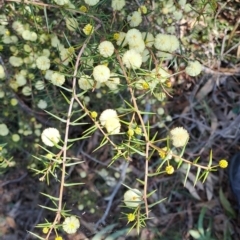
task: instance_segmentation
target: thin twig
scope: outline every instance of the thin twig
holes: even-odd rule
[[[73,94],[70,101],[67,117],[65,132],[64,144],[62,149],[61,151],[63,152],[62,167],[61,183],[60,188],[58,203],[58,210],[55,217],[54,221],[45,239],[49,239],[49,237],[53,229],[60,220],[61,218],[61,214],[63,202],[62,203],[63,195],[63,191],[65,183],[66,165],[67,151],[68,139],[69,129],[71,121],[72,112],[73,104],[76,98],[76,91],[77,73],[80,62],[80,59],[86,47],[88,42],[91,38],[91,35],[85,42],[82,47],[77,57],[74,70],[73,79],[72,90]],[[97,25],[96,29],[100,28],[101,25]]]
[[[150,142],[149,141],[149,138],[145,125],[144,121],[142,117],[135,97],[134,92],[131,86],[130,81],[124,67],[121,59],[117,51],[114,52],[116,52],[116,56],[123,72],[123,74],[127,82],[129,91],[130,92],[134,108],[137,114],[143,130],[144,136],[146,143]],[[146,215],[148,218],[148,212],[147,193],[147,189],[148,185],[147,183],[148,179],[148,175],[149,174],[145,175],[144,190],[144,201],[145,205]],[[145,166],[145,172],[148,172],[148,154],[149,154],[147,150],[148,148],[148,146],[146,146]]]

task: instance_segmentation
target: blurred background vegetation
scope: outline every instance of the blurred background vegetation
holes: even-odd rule
[[[98,44],[105,39],[110,39],[114,42],[114,33],[130,29],[125,18],[141,5],[145,5],[148,11],[143,17],[143,22],[138,29],[155,33],[163,32],[177,36],[180,40],[180,50],[172,55],[160,56],[161,60],[172,75],[169,93],[160,100],[149,94],[144,96],[139,102],[141,108],[156,113],[153,117],[149,118],[152,133],[158,136],[165,136],[173,126],[182,126],[188,130],[191,139],[185,151],[185,158],[192,160],[200,155],[201,164],[207,164],[212,149],[214,162],[221,158],[230,159],[239,150],[240,110],[240,4],[238,0],[224,1],[206,0],[186,1],[126,1],[126,5],[122,11],[112,11],[111,1],[103,0],[95,6],[89,6],[82,0],[67,1],[61,5],[59,1],[25,1],[5,0],[0,3],[0,63],[4,71],[4,76],[0,80],[0,158],[1,162],[0,189],[0,239],[12,240],[36,239],[26,231],[35,231],[44,238],[42,231],[34,227],[45,220],[52,221],[55,215],[38,205],[53,207],[51,201],[41,194],[57,195],[59,186],[60,167],[56,166],[46,183],[38,180],[42,177],[41,170],[47,167],[46,162],[36,156],[43,156],[45,152],[41,147],[41,133],[45,127],[56,127],[64,135],[65,123],[58,120],[67,117],[68,102],[64,99],[71,97],[71,86],[76,56],[87,38],[82,30],[86,24],[101,24],[102,28],[95,33],[89,41],[82,57],[78,75],[84,70],[87,74],[97,62],[102,61],[97,51]],[[183,168],[172,175],[162,175],[151,178],[149,182],[148,191],[157,190],[149,200],[151,204],[162,198],[168,199],[153,207],[146,225],[139,235],[134,231],[127,235],[129,227],[123,216],[122,199],[125,187],[121,186],[112,200],[108,217],[95,230],[95,225],[103,216],[109,203],[109,198],[124,171],[126,171],[124,183],[132,187],[142,186],[135,179],[144,177],[144,157],[133,155],[131,164],[127,166],[122,159],[107,167],[112,161],[112,149],[108,144],[94,152],[102,140],[101,132],[95,131],[89,138],[76,141],[67,154],[71,160],[80,159],[84,163],[68,168],[67,178],[74,182],[83,182],[83,185],[64,189],[64,201],[72,213],[80,217],[81,227],[75,235],[63,235],[64,239],[119,239],[160,239],[164,240],[185,239],[239,239],[240,234],[235,200],[228,183],[227,171],[221,170],[211,173],[204,185],[200,182],[193,186],[196,172],[190,172],[185,188],[182,183],[187,170]],[[114,107],[121,112],[131,100],[125,85],[122,81],[117,92],[106,86],[82,94],[80,89],[75,90],[86,107],[99,113],[105,109]],[[51,70],[64,73],[65,81],[61,87],[52,84],[48,78],[47,71],[39,69],[34,62],[40,52],[51,59]],[[188,59],[200,61],[203,67],[201,75],[192,78],[184,72]],[[85,116],[82,120],[87,125],[71,126],[69,134],[70,139],[81,137],[92,122]],[[34,33],[29,40],[23,39],[21,26],[17,26],[16,22],[21,22],[25,28]],[[72,122],[84,113],[77,103],[73,107]],[[66,24],[68,18],[76,18],[79,26],[73,29]],[[159,156],[153,155],[148,169],[153,169],[160,161]],[[62,52],[55,45],[56,38],[60,40],[64,50]],[[112,66],[117,72],[117,67],[113,62]],[[140,97],[142,90],[136,90]],[[126,133],[127,128],[121,130]]]

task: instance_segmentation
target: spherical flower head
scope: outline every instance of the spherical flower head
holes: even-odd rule
[[[50,81],[52,78],[52,74],[55,72],[51,70],[47,70],[44,77],[46,77],[44,78]]]
[[[92,118],[96,119],[98,115],[99,114],[95,111],[93,111],[90,113]]]
[[[16,98],[12,98],[10,102],[10,103],[12,106],[16,106],[18,104],[18,100]]]
[[[167,174],[171,175],[172,174],[174,173],[174,167],[171,165],[167,165],[169,166],[166,166],[165,170]]]
[[[60,236],[57,236],[57,238],[56,236],[54,240],[62,240],[64,239]]]
[[[141,54],[142,54],[145,48],[145,44],[143,40],[141,39],[137,39],[134,44],[129,44],[129,49],[132,49]]]
[[[83,33],[84,31],[85,35],[89,35],[93,33],[94,32],[94,28],[91,24],[87,24],[83,29]]]
[[[130,212],[127,216],[128,220],[128,222],[130,222],[134,221],[136,217],[135,214],[131,213]]]
[[[50,67],[50,61],[48,57],[44,56],[39,56],[36,60],[36,64],[38,69],[43,70],[48,70]]]
[[[227,168],[228,164],[228,161],[224,159],[223,159],[219,161],[219,167],[222,168]]]
[[[6,124],[2,123],[1,125],[0,123],[0,135],[3,136],[7,136],[9,134],[9,130]]]
[[[69,2],[69,0],[54,0],[55,3],[60,6],[67,5]]]
[[[57,36],[58,35],[52,35],[51,38],[51,46],[57,48],[59,47],[61,43],[60,42],[60,41]]]
[[[0,16],[0,24],[3,25],[8,25],[8,20],[6,15],[2,14]]]
[[[0,25],[0,35],[6,35],[6,32],[7,30],[5,26]]]
[[[0,79],[4,79],[6,75],[5,76],[5,72],[4,69],[2,65],[0,65]]]
[[[108,57],[112,56],[112,55],[114,52],[114,45],[109,41],[104,41],[100,43],[98,47],[99,53],[104,57]]]
[[[17,83],[19,87],[26,85],[27,81],[26,77],[23,75],[19,73],[15,75],[15,78]]]
[[[72,234],[76,233],[77,229],[81,226],[80,225],[79,219],[74,216],[69,216],[71,217],[66,217],[66,218],[63,223],[63,229],[66,233],[71,234]]]
[[[122,10],[122,9],[126,4],[125,0],[112,0],[111,7],[112,7],[114,11],[118,11]]]
[[[142,38],[144,41],[146,46],[151,48],[153,45],[155,40],[153,34],[152,34],[148,32],[142,32],[141,35],[142,33]]]
[[[134,29],[130,29],[126,34],[125,38],[128,44],[132,45],[136,43],[135,42],[139,40],[140,39],[142,39],[142,35],[140,31],[138,29],[132,28]]]
[[[185,146],[185,145],[189,139],[189,135],[187,131],[187,130],[182,127],[177,127],[173,129],[170,132],[171,139],[173,144],[173,146],[177,147],[181,147]]]
[[[132,12],[132,14],[128,15],[127,20],[128,21],[130,26],[133,27],[139,26],[142,21],[142,18],[141,13],[137,12],[139,11],[136,11]]]
[[[120,130],[121,125],[116,111],[112,109],[105,109],[101,114],[99,119],[102,126],[104,126],[109,134],[117,134],[121,131]]]
[[[150,53],[148,49],[146,47],[143,52],[141,54],[143,63],[147,62],[150,56]]]
[[[88,10],[86,6],[82,5],[82,7],[81,5],[79,9],[80,11],[81,12],[86,13]]]
[[[113,39],[117,41],[119,39],[120,35],[117,31],[116,33],[113,34]]]
[[[115,40],[117,40],[116,44],[119,46],[125,47],[127,44],[126,37],[126,33],[124,32],[119,32],[118,34],[118,38]]]
[[[147,12],[147,7],[145,5],[141,5],[138,9],[138,12],[141,14],[146,14]]]
[[[202,65],[197,61],[190,61],[192,62],[188,62],[188,65],[185,70],[187,74],[194,77],[195,76],[199,75],[201,73],[202,69]]]
[[[167,98],[167,96],[165,92],[157,92],[159,93],[154,93],[154,97],[155,96],[157,100],[162,102],[163,101]]]
[[[140,79],[136,81],[135,84],[135,88],[139,90],[148,90],[150,88],[148,82],[142,79]]]
[[[12,24],[12,28],[19,34],[21,34],[25,29],[24,30],[24,25],[19,21],[14,21]]]
[[[162,83],[164,83],[169,79],[171,75],[168,73],[167,69],[163,68],[159,66],[158,67],[153,69],[151,72],[151,74],[152,80],[156,80]]]
[[[48,128],[44,129],[44,130],[41,135],[42,142],[47,146],[53,147],[51,146],[53,146],[59,142],[61,137],[60,138],[60,134],[59,131],[55,128]]]
[[[102,126],[105,126],[106,122],[109,118],[118,118],[117,112],[113,109],[107,109],[105,110],[101,113],[101,114],[99,119]]]
[[[154,45],[156,49],[163,51],[172,52],[178,49],[179,47],[179,42],[176,36],[172,35],[162,34],[157,34],[155,38],[155,40]]]
[[[90,5],[88,6],[93,6],[97,4],[99,1],[100,0],[84,0],[86,4]]]
[[[32,93],[32,89],[28,86],[24,86],[22,90],[22,94],[25,96],[30,96]]]
[[[38,108],[42,109],[46,109],[47,107],[47,102],[44,100],[40,99],[37,105],[38,107]]]
[[[78,81],[79,87],[83,90],[88,90],[93,88],[94,84],[94,80],[88,75],[82,75]]]
[[[141,54],[136,52],[135,50],[131,49],[127,51],[123,54],[122,60],[123,64],[128,68],[130,68],[135,69],[140,68],[140,67],[142,63],[142,58]]]
[[[23,62],[22,58],[17,57],[13,56],[12,55],[9,59],[9,62],[12,66],[17,67],[21,66],[23,63]]]
[[[142,129],[139,127],[138,126],[135,130],[135,132],[137,135],[141,135],[142,133]]]
[[[141,200],[142,202],[142,193],[137,189],[130,189],[126,191],[124,195],[124,202],[126,206],[134,208],[138,207],[140,203]]]
[[[52,74],[51,81],[52,83],[57,86],[62,86],[64,84],[65,80],[65,76],[57,72],[55,72]]]
[[[178,4],[182,7],[184,7],[186,3],[186,0],[179,0]]]
[[[31,31],[26,29],[26,31],[25,29],[22,33],[22,38],[25,40],[30,40],[31,38]]]
[[[61,50],[60,48],[60,57],[63,65],[67,66],[72,59],[72,55],[73,56],[69,51],[70,50],[66,48],[62,48]]]
[[[78,27],[78,21],[74,18],[65,18],[66,27],[71,31],[76,31],[76,30]]]
[[[20,140],[20,136],[17,134],[13,134],[12,137],[12,141],[17,142]]]
[[[127,132],[128,136],[130,137],[134,136],[134,129],[130,128],[129,129]]]
[[[44,81],[38,80],[35,84],[35,88],[38,90],[43,90],[45,87]]]
[[[114,72],[113,74],[112,72],[110,75],[110,79],[109,77],[108,81],[105,82],[106,86],[111,90],[116,91],[114,90],[118,90],[118,86],[120,83],[120,78],[115,76]]]
[[[99,65],[95,67],[94,66],[93,72],[93,76],[96,81],[101,83],[105,82],[109,79],[110,75],[110,70],[107,66],[103,65]]]
[[[165,159],[165,158],[167,155],[167,147],[163,147],[165,148],[160,148],[158,152],[159,156],[163,159]]]
[[[37,34],[34,32],[30,32],[29,39],[29,40],[33,42],[37,40]]]
[[[109,135],[110,133],[111,135],[120,133],[120,130],[121,126],[120,122],[118,118],[111,118],[107,120],[105,124],[105,127]]]
[[[42,231],[44,234],[47,234],[49,230],[49,228],[48,227],[44,227]]]

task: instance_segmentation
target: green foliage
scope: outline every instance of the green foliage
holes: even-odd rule
[[[195,239],[204,240],[212,240],[216,239],[211,237],[212,233],[211,234],[212,229],[212,225],[210,220],[207,228],[204,227],[204,220],[205,214],[207,209],[203,207],[200,213],[198,221],[197,230],[190,230],[189,232],[191,236]]]
[[[141,195],[128,201],[138,203],[136,207],[125,207],[123,214],[130,227],[124,233],[136,228],[138,233],[146,226],[150,211],[167,198],[158,199],[151,202],[156,190],[148,191],[148,178],[171,174],[180,169],[185,175],[185,185],[191,171],[195,174],[194,186],[200,181],[205,182],[209,173],[217,170],[220,165],[213,160],[212,150],[208,162],[201,162],[200,158],[186,159],[184,154],[191,139],[188,131],[182,127],[171,127],[170,131],[164,133],[163,129],[173,118],[165,112],[165,104],[175,93],[174,85],[178,84],[175,79],[179,76],[195,77],[200,74],[207,59],[201,49],[195,49],[191,43],[201,30],[203,25],[210,24],[202,33],[201,38],[206,42],[212,29],[223,32],[222,24],[213,24],[212,19],[216,11],[216,1],[197,1],[192,5],[183,1],[159,1],[154,7],[147,5],[138,6],[135,2],[121,7],[113,3],[109,8],[109,1],[80,1],[56,0],[43,2],[31,2],[7,1],[1,14],[0,36],[1,61],[0,72],[0,94],[3,104],[1,116],[0,137],[6,145],[0,145],[1,170],[14,164],[10,156],[15,157],[17,152],[25,152],[24,157],[28,168],[50,187],[56,184],[59,190],[59,196],[42,193],[54,206],[40,206],[54,214],[54,220],[39,224],[38,227],[48,229],[43,238],[41,234],[31,233],[40,239],[48,239],[53,236],[57,239],[60,234],[76,232],[79,225],[78,218],[71,215],[69,208],[64,201],[64,189],[70,189],[83,184],[81,180],[74,182],[68,178],[68,172],[76,166],[84,163],[81,158],[73,156],[73,152],[78,152],[79,142],[87,141],[96,134],[99,141],[91,153],[96,154],[103,148],[109,148],[110,167],[119,162],[128,162],[130,166],[137,158],[144,161],[145,175],[135,179],[143,190]],[[190,235],[196,239],[211,239],[210,224],[207,230],[203,229],[204,209],[199,217],[197,230],[190,230]],[[180,21],[185,18],[192,20],[189,33],[180,33]],[[119,189],[127,173],[122,170],[123,176],[119,180]],[[98,232],[95,238],[100,237],[107,232]],[[125,185],[129,189],[133,189],[132,182]],[[112,229],[116,225],[110,225],[106,230]],[[113,240],[119,234],[113,234]]]

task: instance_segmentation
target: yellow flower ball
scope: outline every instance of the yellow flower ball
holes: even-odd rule
[[[137,135],[141,135],[142,133],[142,129],[139,127],[138,126],[135,130],[135,132]]]
[[[114,40],[118,40],[120,36],[120,34],[118,33],[114,33],[113,38]]]
[[[138,9],[138,12],[141,14],[146,14],[147,12],[147,7],[145,5],[141,5]]]
[[[91,113],[91,117],[95,119],[98,115],[99,114],[95,111],[94,111],[92,112]]]
[[[166,173],[170,175],[174,173],[174,169],[172,165],[168,165],[165,169]]]
[[[58,236],[54,238],[56,239],[54,240],[62,240],[64,239],[60,236]]]
[[[228,161],[224,159],[223,159],[219,161],[219,167],[222,168],[227,168],[228,164]]]
[[[128,222],[131,222],[135,220],[135,214],[131,213],[130,212],[127,216],[128,220]]]
[[[44,227],[42,230],[43,233],[46,234],[48,233],[49,229],[50,228]]]
[[[129,129],[127,133],[128,135],[128,136],[132,137],[134,134],[134,130],[133,129]]]
[[[91,24],[87,24],[83,29],[83,33],[84,31],[85,35],[89,35],[93,33],[94,32],[94,28]]]
[[[78,9],[82,12],[85,13],[87,12],[87,7],[83,5]]]

